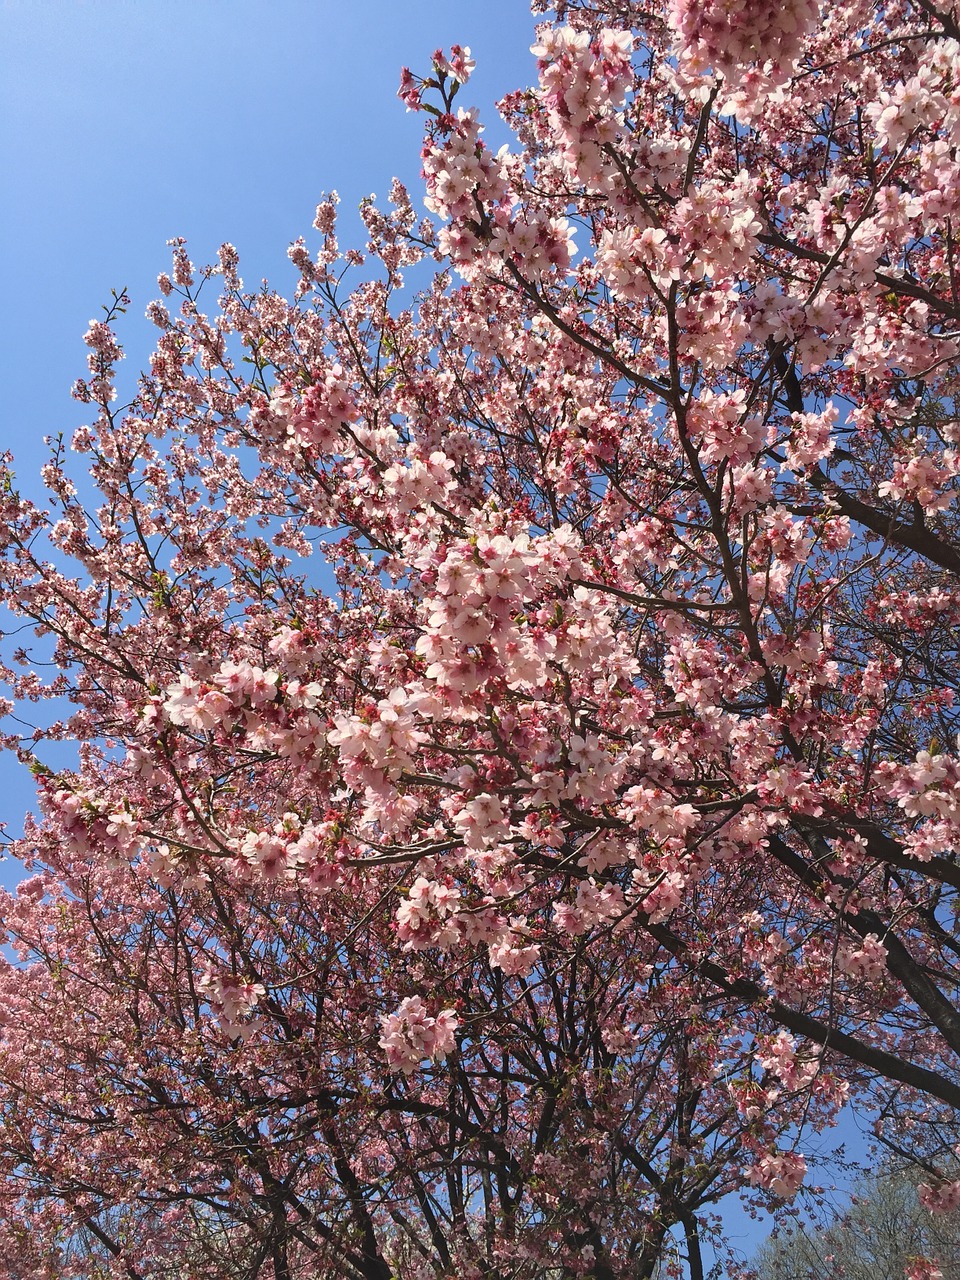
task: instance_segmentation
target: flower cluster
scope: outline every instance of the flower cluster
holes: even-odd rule
[[[431,1016],[419,996],[404,998],[395,1012],[384,1016],[380,1019],[383,1034],[378,1044],[386,1053],[389,1068],[409,1075],[418,1070],[424,1060],[440,1062],[453,1052],[458,1021],[455,1011],[451,1009],[442,1010],[436,1017]]]
[[[749,1171],[749,1180],[751,1184],[769,1190],[775,1195],[787,1201],[796,1195],[803,1183],[807,1170],[806,1158],[798,1152],[772,1152],[764,1155]]]
[[[737,0],[672,0],[668,16],[681,50],[694,69],[701,70],[711,67],[735,82],[743,69],[755,64],[771,64],[780,77],[786,78],[800,55],[803,41],[817,21],[819,10],[817,0],[792,0],[786,4],[763,0],[746,5]]]
[[[257,1029],[257,1021],[254,1011],[266,993],[263,985],[256,982],[244,982],[236,975],[209,970],[202,974],[197,984],[198,990],[220,1028],[229,1039],[247,1040]]]
[[[960,1180],[942,1182],[935,1186],[924,1183],[919,1185],[918,1192],[921,1202],[931,1213],[942,1214],[954,1212],[960,1208]]]

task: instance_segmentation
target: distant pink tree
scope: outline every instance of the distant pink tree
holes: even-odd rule
[[[848,1096],[873,1105],[883,1141],[924,1159],[928,1208],[951,1209],[960,1084],[957,641],[960,610],[957,218],[960,213],[960,36],[954,11],[916,3],[581,3],[558,4],[533,45],[539,83],[499,104],[517,143],[494,154],[457,96],[472,70],[468,49],[436,53],[428,76],[402,73],[401,98],[428,118],[423,160],[429,222],[397,182],[388,212],[365,204],[366,253],[338,248],[333,195],[317,208],[318,247],[295,243],[296,297],[244,292],[233,247],[198,272],[179,241],[150,313],[161,333],[147,373],[121,408],[115,314],[89,328],[90,374],[75,388],[96,418],[71,439],[91,475],[75,485],[62,444],[45,470],[50,511],[3,486],[4,601],[53,645],[54,679],[10,671],[18,699],[70,698],[72,714],[45,734],[82,743],[76,770],[39,774],[42,817],[16,849],[36,873],[5,912],[24,961],[5,970],[7,1018],[0,1041],[8,1230],[29,1239],[45,1278],[71,1230],[129,1224],[105,1249],[117,1274],[149,1276],[170,1229],[152,1189],[180,1185],[200,1252],[226,1230],[250,1275],[649,1277],[676,1227],[696,1277],[704,1206],[735,1182],[780,1201],[798,1193],[807,1170],[803,1128],[825,1124]],[[154,1052],[197,1113],[151,1094],[142,1056]],[[60,1093],[30,1071],[77,1035]],[[142,1139],[125,1118],[163,1113],[125,1200]],[[416,299],[403,292],[403,276],[433,255],[439,268]],[[659,1114],[664,1124],[624,1151],[616,1135]]]

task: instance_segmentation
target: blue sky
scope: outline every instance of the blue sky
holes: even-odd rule
[[[357,0],[343,4],[322,0],[84,0],[0,0],[0,150],[6,193],[0,205],[0,286],[5,324],[0,351],[0,448],[14,450],[18,482],[25,493],[40,494],[36,474],[46,455],[43,437],[79,426],[87,411],[70,400],[69,387],[85,369],[84,330],[113,290],[126,286],[133,302],[119,332],[127,347],[129,376],[146,362],[155,331],[143,318],[144,306],[157,295],[156,276],[170,264],[166,240],[182,234],[195,261],[210,261],[224,239],[237,245],[247,286],[266,276],[281,290],[292,290],[296,278],[285,257],[288,242],[309,230],[319,193],[334,188],[341,194],[341,245],[363,242],[355,206],[369,192],[385,196],[393,175],[401,177],[420,201],[419,152],[422,120],[405,112],[395,95],[402,64],[425,72],[432,49],[457,42],[471,46],[479,66],[461,101],[479,106],[493,144],[507,140],[492,105],[505,92],[532,82],[536,69],[529,51],[534,23],[523,0]],[[31,779],[13,760],[0,756],[0,817],[16,832],[33,798]],[[728,1219],[748,1250],[766,1231],[732,1208]],[[0,863],[0,883],[15,883],[20,869]]]

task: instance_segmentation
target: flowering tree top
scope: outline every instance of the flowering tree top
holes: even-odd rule
[[[233,248],[198,272],[179,241],[150,313],[161,334],[134,397],[117,408],[115,318],[90,326],[90,373],[75,389],[97,418],[73,437],[99,493],[86,504],[58,451],[46,469],[50,513],[4,488],[4,598],[55,644],[56,679],[11,672],[19,697],[69,696],[74,713],[51,733],[84,743],[77,770],[39,776],[43,815],[20,848],[39,872],[8,909],[8,928],[55,986],[49,901],[96,902],[189,904],[197,923],[170,925],[190,963],[149,979],[174,993],[196,968],[183,1030],[240,1064],[261,1053],[286,1085],[322,1060],[367,1117],[412,1107],[418,1084],[464,1098],[495,1076],[508,1124],[496,1195],[480,1160],[431,1202],[442,1159],[426,1137],[409,1147],[403,1194],[419,1207],[422,1275],[545,1275],[650,1276],[669,1228],[682,1227],[691,1274],[698,1275],[697,1212],[730,1174],[775,1201],[797,1194],[808,1165],[795,1133],[830,1121],[852,1092],[882,1109],[881,1137],[927,1163],[926,1204],[947,1209],[960,1193],[949,1173],[960,1097],[956,914],[960,789],[955,703],[960,590],[956,381],[960,319],[955,238],[960,198],[960,35],[953,13],[929,3],[639,4],[561,3],[532,46],[538,83],[499,104],[517,142],[493,154],[476,111],[458,105],[473,66],[467,49],[436,52],[428,76],[403,71],[400,97],[425,116],[426,222],[398,182],[388,212],[366,203],[367,251],[339,252],[333,195],[317,208],[318,247],[295,243],[296,297],[244,293]],[[665,1060],[675,1069],[673,1146],[610,1156],[607,1138],[638,1105],[626,1084]],[[368,1243],[356,1275],[391,1275],[375,1161],[348,1176],[328,1135],[329,1161]],[[302,1207],[320,1195],[320,1158],[301,1201],[251,1166],[288,1226],[265,1228],[279,1278],[300,1232],[347,1263]],[[539,1130],[547,1095],[574,1107],[552,1167]],[[648,1189],[640,1219],[619,1217],[616,1169],[627,1163]],[[22,1093],[30,1040],[11,1027],[2,1043],[8,1088]],[[432,255],[438,274],[416,301],[403,292],[403,275]],[[390,1101],[370,1102],[370,1081],[387,1078]],[[376,1135],[379,1155],[398,1150],[393,1129]]]

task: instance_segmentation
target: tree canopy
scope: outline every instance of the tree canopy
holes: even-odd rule
[[[957,1206],[960,761],[956,704],[960,574],[957,223],[960,207],[960,34],[954,13],[925,0],[725,3],[535,2],[534,84],[498,104],[516,140],[494,154],[460,95],[473,69],[468,49],[435,52],[425,75],[402,71],[400,98],[423,118],[427,220],[398,182],[386,210],[366,202],[364,251],[337,245],[335,195],[321,198],[311,238],[291,245],[294,295],[244,290],[233,246],[199,269],[179,241],[150,310],[157,346],[129,392],[120,376],[123,295],[86,333],[90,368],[74,389],[92,416],[45,466],[46,508],[19,492],[7,457],[0,496],[0,592],[41,643],[12,657],[7,676],[22,706],[50,697],[69,710],[52,728],[6,739],[36,771],[40,813],[14,848],[32,873],[0,906],[10,956],[0,961],[0,1246],[32,1280],[346,1276],[351,1280],[648,1280],[658,1267],[702,1280],[715,1203],[733,1189],[775,1208],[800,1193],[808,1169],[804,1141],[852,1100],[875,1111],[880,1138],[924,1166],[923,1204],[940,1213]],[[54,772],[43,760],[43,739],[79,742],[77,766]]]

